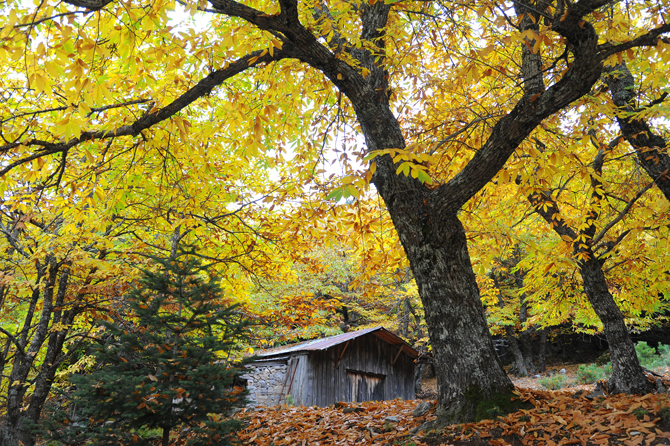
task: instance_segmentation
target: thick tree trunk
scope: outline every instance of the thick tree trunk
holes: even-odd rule
[[[593,257],[587,261],[581,264],[580,270],[584,284],[584,289],[594,310],[602,322],[610,350],[612,365],[612,375],[608,384],[608,390],[612,393],[641,394],[653,391],[653,386],[647,379],[639,363],[635,349],[629,334],[622,315],[613,297],[609,291],[606,279],[599,261]]]
[[[423,303],[437,371],[438,401],[437,415],[454,422],[478,419],[490,416],[487,412],[497,406],[502,410],[510,410],[513,385],[503,370],[493,347],[468,252],[464,228],[456,217],[422,216],[406,208],[407,202],[401,202],[385,196],[389,191],[379,188],[387,203],[391,203],[391,214],[410,261]]]
[[[513,385],[500,364],[490,336],[475,276],[470,262],[465,231],[456,214],[460,206],[449,209],[442,203],[442,194],[434,194],[424,185],[408,177],[396,174],[396,167],[388,154],[375,158],[377,168],[372,180],[386,204],[412,269],[424,307],[426,322],[433,349],[438,388],[438,406],[436,413],[441,420],[452,422],[465,421],[492,416],[486,412],[495,407],[508,412],[519,405],[519,401],[511,402]],[[390,147],[405,148],[403,133],[384,96],[373,102],[352,100],[370,151]],[[380,29],[384,23],[372,23],[370,29]],[[387,7],[380,3],[375,3],[378,8]]]

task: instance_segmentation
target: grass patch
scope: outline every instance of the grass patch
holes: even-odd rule
[[[611,364],[607,364],[603,366],[600,366],[596,364],[591,364],[589,365],[579,365],[577,372],[577,377],[579,382],[585,384],[591,384],[601,380],[607,378],[611,372]]]
[[[542,378],[538,380],[539,384],[543,387],[550,390],[558,390],[566,387],[570,382],[566,375],[561,374],[556,375]]]

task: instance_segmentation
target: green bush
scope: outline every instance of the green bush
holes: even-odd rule
[[[551,390],[558,390],[563,388],[567,386],[569,382],[567,376],[560,374],[556,375],[542,378],[538,380],[539,384],[545,388]]]
[[[608,370],[606,366],[599,366],[595,364],[591,364],[587,366],[585,365],[581,365],[578,367],[577,376],[579,381],[585,384],[591,384],[606,378],[611,370],[611,366]]]
[[[670,345],[666,345],[660,344],[657,349],[660,356],[659,362],[661,367],[670,367]]]
[[[639,361],[642,366],[646,368],[651,369],[655,368],[659,358],[656,354],[656,350],[645,342],[641,341],[636,344],[635,348]]]
[[[652,370],[666,367],[670,367],[670,346],[661,344],[660,343],[657,350],[650,346],[646,342],[642,341],[635,344],[635,349],[640,363],[642,367]]]

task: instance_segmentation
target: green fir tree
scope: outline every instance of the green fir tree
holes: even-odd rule
[[[123,445],[142,445],[156,442],[146,432],[158,432],[162,438],[162,446],[170,445],[170,434],[177,428],[189,428],[192,437],[187,445],[230,444],[230,433],[240,427],[241,423],[226,416],[233,408],[245,405],[244,391],[234,385],[234,379],[242,371],[225,359],[230,350],[244,338],[247,325],[236,312],[236,307],[220,304],[221,290],[216,279],[208,279],[207,269],[194,257],[193,252],[182,252],[176,260],[155,259],[161,265],[158,272],[145,271],[137,287],[128,297],[136,329],[128,330],[129,323],[102,322],[108,340],[93,352],[101,368],[91,374],[71,376],[71,381],[75,388],[68,410],[55,411],[48,427],[52,439],[68,444]]]

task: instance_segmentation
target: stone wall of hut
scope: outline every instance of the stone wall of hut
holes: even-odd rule
[[[249,403],[249,407],[266,406],[272,406],[286,403],[283,399],[282,394],[282,390],[286,380],[286,374],[287,366],[284,364],[277,364],[264,366],[255,364],[248,366],[250,370],[242,376],[247,379],[247,386]]]

